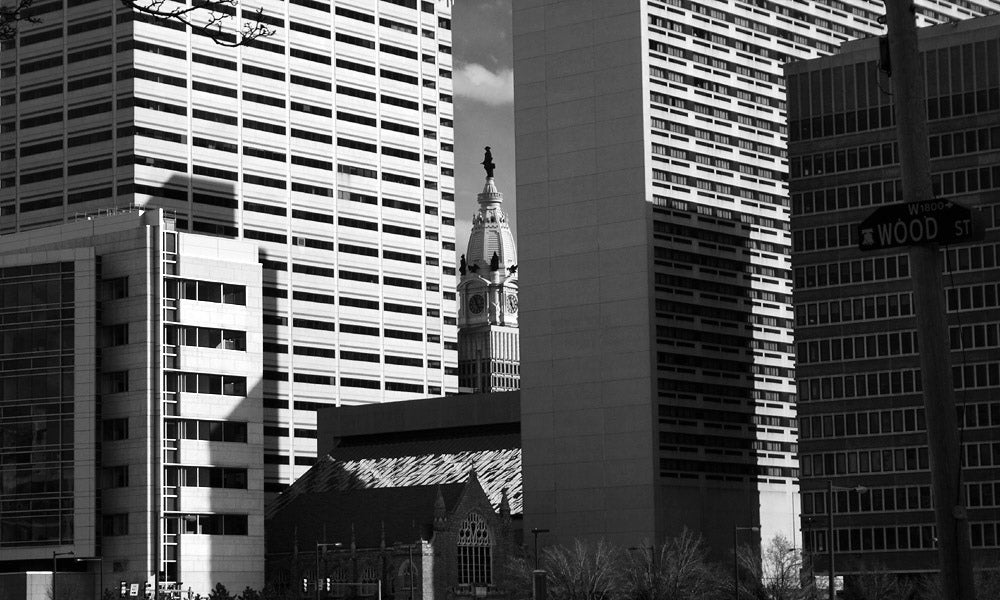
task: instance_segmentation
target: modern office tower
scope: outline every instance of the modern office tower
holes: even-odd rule
[[[479,209],[475,216],[466,254],[462,255],[460,263],[460,281],[457,287],[458,299],[459,383],[460,389],[483,393],[518,390],[519,367],[517,257],[514,238],[501,205],[503,199],[495,184],[490,168],[483,191],[478,195]]]
[[[799,412],[803,544],[806,550],[817,552],[817,570],[826,568],[829,481],[835,486],[833,498],[835,564],[840,572],[870,568],[916,572],[936,569],[937,556],[925,420],[908,249],[859,252],[857,225],[881,205],[902,201],[893,108],[893,80],[880,71],[878,45],[874,39],[847,44],[836,56],[788,65],[788,79],[793,252]],[[944,279],[950,339],[939,342],[950,345],[964,467],[962,471],[974,561],[995,560],[998,545],[1000,494],[1000,422],[998,342],[1000,259],[1000,169],[997,158],[1000,147],[1000,18],[994,16],[920,30],[919,42],[926,85],[929,138],[935,196],[973,208],[985,226],[985,238],[979,242],[944,248]]]
[[[234,590],[263,585],[263,474],[261,276],[256,243],[177,232],[162,211],[130,211],[93,216],[0,238],[0,337],[3,349],[0,397],[0,507],[0,571],[45,571],[58,558],[65,570],[79,570],[74,558],[95,559],[84,565],[93,573],[103,568],[105,588],[117,589],[120,580],[143,586],[158,572],[160,582],[179,582],[204,595],[219,581]]]
[[[0,151],[3,157],[0,198],[0,235],[68,221],[77,213],[113,207],[161,207],[176,218],[177,229],[257,242],[264,275],[264,397],[266,491],[278,492],[315,461],[315,411],[320,406],[391,401],[452,392],[457,389],[457,339],[455,298],[453,140],[450,3],[409,0],[296,0],[288,3],[257,0],[240,3],[239,20],[264,7],[263,20],[275,33],[238,48],[224,47],[171,21],[149,19],[115,2],[52,1],[33,6],[41,23],[25,24],[0,55]]]
[[[558,537],[599,536],[631,542],[658,541],[686,526],[703,533],[714,552],[729,552],[735,532],[741,544],[780,534],[796,539],[798,497],[789,223],[786,182],[784,62],[827,54],[846,39],[882,33],[880,4],[865,1],[811,2],[640,1],[515,1],[513,10],[518,196],[531,199],[519,206],[518,250],[520,254],[523,442],[526,527],[550,528]],[[995,2],[919,3],[925,22],[955,19],[998,6]]]

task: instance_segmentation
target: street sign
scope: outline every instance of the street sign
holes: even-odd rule
[[[926,244],[948,244],[970,242],[982,239],[984,229],[976,226],[970,209],[946,199],[931,200],[882,206],[870,214],[858,227],[859,250],[867,251]]]

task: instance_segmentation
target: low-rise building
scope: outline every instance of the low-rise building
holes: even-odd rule
[[[263,585],[263,468],[261,379],[261,272],[254,243],[178,232],[162,211],[129,210],[82,216],[72,222],[2,237],[0,246],[0,571],[90,570],[110,590],[124,582],[141,586],[168,583],[205,595],[218,581],[235,590]]]

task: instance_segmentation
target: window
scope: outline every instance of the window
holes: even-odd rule
[[[237,515],[214,514],[212,515],[194,515],[186,516],[183,521],[184,528],[182,533],[189,534],[214,535],[248,535],[248,524],[247,515]]]
[[[182,439],[247,443],[247,423],[232,421],[208,421],[188,419],[171,422],[177,425],[177,438]]]
[[[102,487],[105,489],[126,487],[129,485],[128,470],[128,465],[122,465],[120,466],[107,467],[102,470]]]
[[[113,514],[111,515],[104,515],[102,519],[102,531],[104,536],[120,536],[128,534],[128,514]]]
[[[403,599],[407,599],[413,597],[412,590],[417,590],[419,583],[419,573],[415,564],[409,560],[401,564],[396,577],[394,589],[396,598]]]
[[[120,277],[118,278],[102,280],[100,283],[99,298],[102,301],[124,298],[128,295],[128,277]]]
[[[458,533],[458,556],[457,561],[458,583],[468,585],[486,585],[492,583],[492,536],[483,517],[475,512],[471,512],[463,523]]]
[[[114,441],[128,439],[128,418],[112,419],[104,420],[102,424],[102,441]]]
[[[247,489],[247,470],[236,468],[212,467],[167,467],[166,474],[168,485],[175,486],[219,488],[234,489]]]
[[[164,375],[166,391],[219,395],[246,396],[246,378],[229,375],[172,372],[168,372]]]
[[[101,374],[101,394],[107,394],[123,392],[128,390],[128,371],[116,371],[118,372],[104,373]]]
[[[102,345],[108,347],[128,344],[128,323],[111,325],[101,327],[101,341]]]

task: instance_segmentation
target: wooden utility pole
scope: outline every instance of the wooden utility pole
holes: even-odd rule
[[[937,533],[938,552],[943,588],[947,597],[954,600],[974,600],[968,519],[960,477],[960,453],[948,331],[944,301],[941,254],[937,244],[910,246],[910,269],[917,323],[917,330]],[[915,6],[911,0],[887,0],[885,4],[892,69],[892,87],[897,125],[901,178],[904,200],[910,203],[933,199],[926,115],[923,63],[918,52]]]

